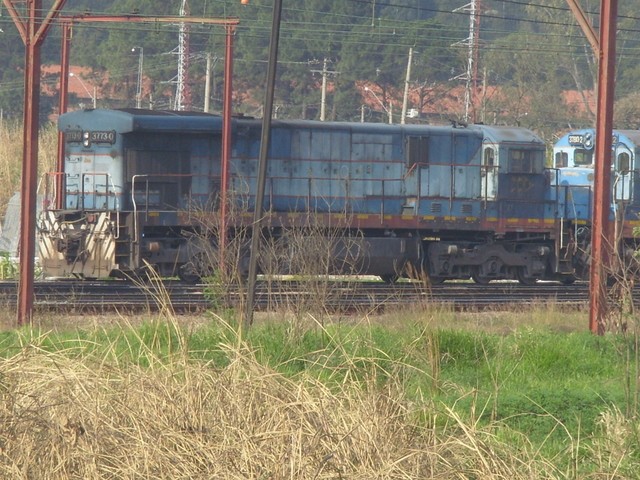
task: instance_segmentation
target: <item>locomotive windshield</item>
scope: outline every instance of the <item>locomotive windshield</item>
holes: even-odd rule
[[[568,167],[568,153],[566,152],[557,152],[555,155],[555,167],[558,168],[564,168]]]
[[[575,166],[588,166],[593,165],[594,161],[593,160],[593,150],[588,150],[576,148],[574,152],[574,162]]]
[[[544,168],[544,156],[542,150],[520,149],[510,149],[509,154],[510,171],[513,173],[541,173]]]

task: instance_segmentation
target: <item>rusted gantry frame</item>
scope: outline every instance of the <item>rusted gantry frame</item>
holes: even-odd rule
[[[31,321],[33,310],[34,259],[35,255],[35,229],[37,202],[38,127],[41,66],[41,46],[54,20],[61,12],[66,0],[55,0],[46,17],[42,18],[42,0],[2,0],[17,28],[25,46],[24,83],[25,92],[23,118],[23,155],[21,185],[21,226],[19,246],[20,266],[17,320],[20,325]],[[23,5],[24,16],[15,6],[19,3]]]
[[[224,26],[226,31],[224,77],[222,151],[221,156],[222,160],[221,179],[221,207],[220,215],[221,221],[220,232],[226,232],[227,212],[227,194],[229,179],[229,166],[231,147],[232,81],[233,69],[233,35],[239,22],[239,18],[217,18],[169,16],[113,15],[97,15],[87,13],[60,17],[63,24],[62,59],[61,72],[61,95],[59,107],[60,114],[65,113],[68,107],[67,95],[68,89],[69,56],[68,51],[70,44],[70,30],[73,23],[158,23],[167,24],[186,23],[206,25],[219,25]],[[59,134],[56,183],[57,192],[62,192],[62,175],[64,164],[64,143],[62,134]],[[222,234],[219,241],[220,251],[224,252],[226,244],[226,235]],[[58,195],[59,203],[62,195]],[[60,202],[57,207],[62,208]]]
[[[19,326],[32,321],[34,299],[34,270],[37,197],[38,126],[41,66],[40,49],[54,20],[59,17],[66,0],[56,0],[44,19],[40,16],[42,11],[42,0],[2,0],[12,18],[25,45],[25,71],[24,75],[25,91],[24,115],[23,153],[21,188],[22,201],[21,212],[21,226],[19,247],[20,261],[17,319]],[[83,22],[166,23],[192,23],[206,25],[224,25],[227,33],[225,67],[225,80],[223,114],[222,165],[222,194],[223,200],[221,209],[222,227],[226,227],[226,196],[231,135],[231,120],[232,35],[240,21],[236,18],[221,19],[215,18],[167,16],[162,17],[134,15],[114,16],[83,14],[65,17],[65,24],[63,30],[63,48],[61,74],[61,88],[60,113],[66,111],[68,87],[68,49],[70,42],[70,25],[74,22]],[[62,158],[62,147],[58,146],[58,177],[60,177]],[[23,4],[24,15],[15,7],[18,3]]]
[[[601,0],[599,40],[577,0],[566,0],[591,46],[598,61],[598,79],[595,158],[594,201],[591,244],[590,293],[589,326],[591,332],[602,335],[605,331],[605,322],[608,311],[607,300],[607,276],[615,244],[609,218],[611,201],[611,157],[615,76],[616,27],[617,19],[617,0]]]

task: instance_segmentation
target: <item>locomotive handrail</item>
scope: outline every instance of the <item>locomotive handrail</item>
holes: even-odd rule
[[[136,180],[143,180],[145,187],[144,191],[145,199],[145,215],[149,215],[149,202],[150,196],[149,184],[152,179],[162,179],[167,178],[171,179],[182,178],[191,178],[191,179],[199,177],[208,178],[219,178],[219,176],[213,175],[179,174],[136,174],[131,177],[131,203],[133,208],[134,228],[134,235],[137,240],[139,231],[138,217],[139,209],[138,203],[136,200]],[[191,215],[191,210],[193,197],[193,193],[190,189],[187,201],[188,212],[189,218]],[[180,206],[176,205],[176,211]]]
[[[150,199],[149,194],[149,182],[158,179],[170,179],[189,178],[193,179],[196,178],[215,179],[220,180],[220,175],[196,174],[174,174],[170,173],[166,174],[155,174],[137,174],[131,177],[131,181],[132,183],[131,196],[132,205],[136,206],[135,196],[134,198],[135,190],[135,178],[145,179],[145,192],[148,201]],[[207,195],[210,193],[193,194],[193,190],[189,190],[186,205],[190,206],[194,196],[201,195]],[[179,205],[175,204],[175,209],[179,209]],[[247,185],[247,193],[249,193],[249,186]],[[148,211],[149,207],[147,202],[146,210]]]
[[[133,241],[136,242],[138,238],[138,227],[137,208],[137,204],[135,198],[135,183],[137,178],[148,177],[148,175],[133,175],[131,179],[132,184],[131,191],[131,197],[133,209],[134,234]],[[148,181],[147,183],[147,191],[148,189]]]
[[[564,221],[567,215],[561,215],[558,207],[560,195],[560,189],[559,180],[560,168],[552,167],[548,167],[544,169],[550,172],[549,177],[549,183],[550,183],[552,173],[555,177],[554,185],[555,195],[555,201],[554,216],[556,221],[560,220],[560,242],[557,246],[556,257],[556,265],[555,269],[558,270],[559,266],[559,250],[565,247],[564,240]],[[564,205],[568,204],[565,200]]]
[[[624,171],[616,171],[614,176],[614,180],[612,188],[613,196],[613,202],[615,205],[618,201],[627,202],[632,200],[629,198],[625,198],[625,193],[631,196],[631,187],[629,193],[625,192],[625,188],[626,182],[624,181],[627,176],[629,177],[629,180],[632,180],[631,170]],[[622,186],[621,194],[619,200],[617,197],[617,187],[620,182]]]
[[[483,206],[486,210],[489,199],[489,184],[488,180],[490,177],[489,173],[495,174],[499,173],[500,165],[492,165],[480,164],[480,174],[481,178],[485,179],[481,184],[481,198],[483,202]],[[495,195],[491,198],[493,202],[495,199]]]
[[[84,182],[85,176],[92,176],[96,177],[104,175],[105,177],[105,189],[106,211],[108,212],[112,210],[109,207],[109,198],[112,193],[114,200],[113,209],[116,213],[116,222],[114,239],[120,239],[120,212],[118,196],[116,190],[116,186],[111,175],[107,172],[89,172],[87,173],[83,173],[81,177],[81,186],[82,210],[85,211],[85,196],[87,192],[84,191]],[[94,181],[95,195],[97,199],[97,189]],[[97,209],[97,204],[93,206]],[[110,185],[111,190],[108,189]]]
[[[119,211],[119,205],[118,196],[116,192],[116,186],[112,179],[112,176],[107,172],[88,172],[82,174],[81,179],[82,191],[81,189],[82,197],[82,205],[83,211],[85,206],[85,196],[87,192],[84,191],[84,179],[89,176],[98,177],[104,175],[105,177],[105,181],[104,185],[105,189],[104,195],[106,199],[107,205],[107,210],[109,210],[109,197],[113,194],[114,202],[114,209]],[[96,197],[98,192],[97,188],[95,188]],[[109,185],[112,188],[109,191]],[[96,186],[94,182],[94,187]]]

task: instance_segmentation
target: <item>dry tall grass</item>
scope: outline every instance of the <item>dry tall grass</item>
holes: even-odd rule
[[[4,217],[8,201],[15,192],[20,191],[20,185],[22,169],[23,134],[22,123],[4,122],[0,124],[0,176],[3,180],[0,184],[0,218]],[[39,175],[55,170],[57,151],[57,130],[54,124],[48,124],[41,128],[39,138],[39,150],[38,169]]]
[[[89,355],[76,351],[49,353],[38,347],[43,338],[29,338],[22,352],[0,361],[1,396],[0,405],[0,477],[8,479],[87,479],[110,478],[185,479],[401,479],[518,479],[557,478],[558,472],[528,449],[526,439],[519,438],[515,447],[500,441],[490,429],[463,422],[454,412],[436,414],[428,398],[422,404],[410,403],[403,397],[401,388],[376,386],[376,380],[356,387],[347,382],[335,390],[306,376],[290,380],[258,363],[247,346],[236,340],[218,346],[230,361],[224,369],[189,361],[182,345],[170,362],[162,361],[151,351],[137,352],[151,363],[145,368],[122,361],[115,348],[102,349],[108,353]]]

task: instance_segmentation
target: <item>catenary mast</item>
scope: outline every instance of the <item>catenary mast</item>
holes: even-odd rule
[[[477,80],[479,47],[480,6],[481,0],[473,0],[464,6],[454,10],[454,12],[464,11],[469,13],[469,36],[464,40],[453,45],[462,45],[468,47],[467,64],[467,68],[465,73],[454,78],[465,80],[465,107],[464,120],[467,121],[471,120],[475,121],[475,103],[477,88]]]
[[[188,75],[190,54],[190,24],[184,22],[180,24],[179,32],[178,61],[178,73],[176,85],[176,92],[174,105],[174,109],[179,111],[191,109],[191,94]],[[190,15],[188,0],[183,0],[180,11],[180,16],[185,17]]]

